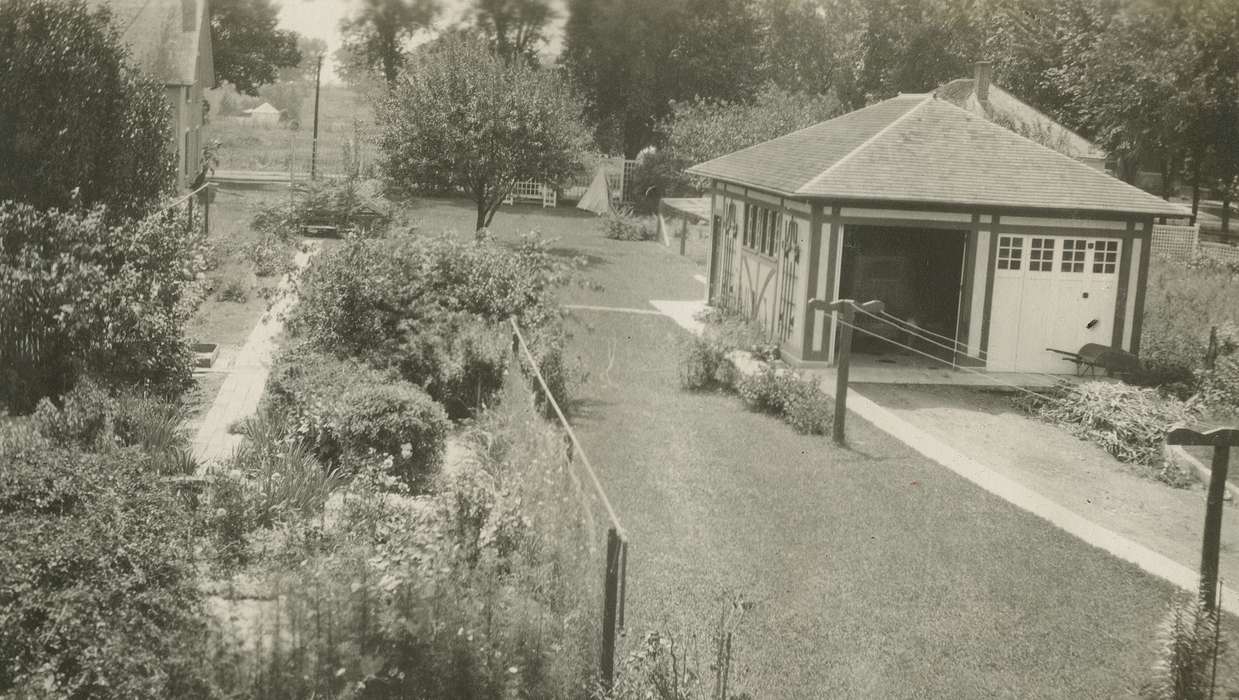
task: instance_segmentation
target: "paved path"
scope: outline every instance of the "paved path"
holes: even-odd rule
[[[284,325],[284,316],[297,300],[291,292],[293,273],[281,279],[279,287],[280,298],[256,325],[244,345],[233,360],[227,376],[192,442],[193,453],[203,470],[230,457],[241,439],[240,435],[230,434],[228,429],[231,424],[255,413],[267,380],[271,360]],[[295,260],[298,272],[306,267],[318,248],[315,243],[308,250],[297,254]]]

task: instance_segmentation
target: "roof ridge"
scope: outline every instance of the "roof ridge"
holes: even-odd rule
[[[929,102],[934,100],[933,93],[922,93],[924,96],[922,100],[890,122],[830,166],[795,190],[799,194],[810,188],[816,183],[826,177],[833,171],[850,160],[856,155],[921,108]]]
[[[820,127],[826,124],[864,112],[892,100],[908,96],[904,95],[900,95],[848,112],[843,113],[801,128],[742,148],[690,166],[687,170],[695,169],[725,158],[729,158],[783,139],[788,139],[794,136]]]
[[[1090,149],[1099,154],[1104,158],[1108,158],[1108,153],[1090,139],[1084,137],[1077,132],[1051,116],[1032,104],[1022,99],[1018,96],[1006,90],[999,85],[992,83],[990,87],[1003,93],[1008,97],[1024,106],[1036,114],[1044,118],[1050,123],[1060,128],[1067,133],[1085,143]]]
[[[946,100],[938,100],[943,104],[962,113],[969,119],[974,119],[990,128],[998,130],[1002,133],[1026,142],[1060,159],[1070,163],[1072,167],[1086,171],[1092,176],[1099,176],[1120,185],[1127,187],[1145,197],[1183,209],[1182,205],[1165,200],[1142,189],[1130,183],[1124,181],[1103,170],[1099,170],[1082,162],[1074,157],[1067,155],[1016,132],[975,114]]]

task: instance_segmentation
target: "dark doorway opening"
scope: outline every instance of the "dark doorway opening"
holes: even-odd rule
[[[856,325],[867,331],[854,333],[853,350],[858,353],[881,355],[917,355],[895,343],[910,347],[950,362],[955,359],[951,340],[957,338],[962,280],[967,231],[864,225],[846,225],[844,232],[839,298],[850,298],[860,302],[878,299],[885,301],[887,312],[933,334],[921,332],[934,342],[919,338],[916,333],[876,319],[858,316]]]

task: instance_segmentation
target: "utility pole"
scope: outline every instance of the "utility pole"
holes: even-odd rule
[[[1172,445],[1212,446],[1213,452],[1207,496],[1201,560],[1200,600],[1206,611],[1213,612],[1217,595],[1221,527],[1229,461],[1230,447],[1239,446],[1239,428],[1222,428],[1201,432],[1178,425],[1168,433],[1166,443]]]
[[[315,88],[315,99],[314,106],[312,148],[310,179],[315,181],[316,177],[316,163],[318,140],[320,91],[321,68],[323,56],[320,53],[317,57]]]

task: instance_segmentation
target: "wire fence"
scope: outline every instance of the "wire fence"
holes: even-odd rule
[[[598,540],[605,538],[605,552],[602,595],[602,610],[599,673],[603,686],[609,689],[614,681],[615,657],[619,634],[623,628],[626,594],[626,573],[629,545],[629,539],[589,457],[546,381],[518,323],[511,318],[512,350],[515,361],[533,378],[537,388],[550,408],[565,436],[569,466],[567,472],[572,488],[583,505],[587,518],[592,553]],[[600,508],[603,516],[601,524],[595,516],[595,510]],[[585,480],[576,472],[577,465],[584,472]],[[604,536],[600,526],[606,526]]]

